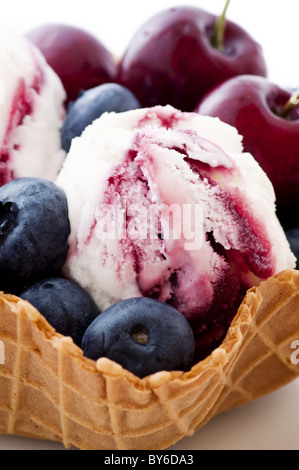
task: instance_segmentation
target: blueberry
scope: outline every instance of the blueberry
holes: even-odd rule
[[[84,129],[96,119],[106,112],[123,112],[140,108],[141,106],[138,100],[131,91],[124,87],[115,83],[106,83],[82,92],[76,101],[70,104],[61,130],[61,141],[63,149],[68,152],[73,138],[81,135]]]
[[[296,269],[299,269],[299,228],[295,227],[297,228],[291,228],[287,230],[285,232],[290,245],[290,247],[293,253],[296,258]]]
[[[7,290],[16,286],[24,287],[43,277],[47,277],[58,271],[65,259],[68,249],[68,237],[70,233],[70,225],[68,217],[68,205],[64,191],[48,180],[37,178],[20,178],[11,181],[0,188],[0,289]]]
[[[179,370],[186,371],[190,369],[192,365],[195,345],[193,331],[185,318],[178,310],[167,304],[151,298],[140,297],[121,301],[113,305],[100,314],[87,329],[83,337],[81,346],[85,356],[96,361],[99,357],[106,357],[114,361],[141,378],[161,370]]]
[[[85,290],[75,283],[67,279],[56,277],[41,280],[33,284],[20,294],[21,298],[29,302],[46,318],[50,325],[54,327],[58,333],[72,337],[75,344],[80,345],[84,332],[94,319],[99,315],[100,311],[92,298]]]

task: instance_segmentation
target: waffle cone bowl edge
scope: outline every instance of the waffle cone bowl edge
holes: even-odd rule
[[[108,359],[102,358],[95,362],[83,356],[82,350],[73,343],[72,339],[58,334],[37,310],[28,303],[12,295],[0,294],[0,434],[11,434],[61,442],[67,448],[74,446],[82,450],[154,450],[165,449],[203,426],[215,415],[265,395],[287,384],[299,375],[299,365],[291,362],[293,341],[299,340],[299,270],[285,270],[248,291],[222,344],[209,356],[195,365],[189,372],[162,372],[140,379]]]

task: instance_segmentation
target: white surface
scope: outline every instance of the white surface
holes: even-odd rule
[[[104,2],[97,0],[87,0],[83,2],[71,2],[67,0],[52,0],[48,3],[37,0],[9,0],[2,10],[0,23],[19,31],[24,32],[42,23],[52,21],[78,25],[97,35],[117,57],[121,54],[135,30],[151,15],[162,9],[176,5],[193,4],[218,14],[225,4],[224,0],[152,0],[148,2],[139,2],[131,0],[111,0]],[[201,449],[208,450],[299,450],[299,428],[298,424],[299,414],[299,381],[295,381],[282,389],[255,402],[216,417],[190,438],[186,438],[171,448],[172,451]],[[282,86],[298,87],[297,39],[299,4],[296,0],[288,0],[271,2],[263,0],[231,0],[228,12],[228,18],[240,24],[262,44],[269,71],[269,78]],[[0,436],[0,450],[64,450],[62,445],[12,436]]]

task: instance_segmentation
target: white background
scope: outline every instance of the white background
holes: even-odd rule
[[[124,0],[86,0],[79,2],[67,0],[51,0],[46,2],[39,0],[7,0],[1,10],[0,27],[5,26],[20,32],[26,32],[32,28],[46,22],[60,22],[79,26],[98,36],[109,50],[117,57],[121,56],[134,32],[148,17],[162,9],[178,5],[190,5],[197,6],[218,14],[223,10],[225,0],[152,0],[148,1]],[[259,400],[215,418],[191,438],[186,438],[171,449],[198,449],[215,450],[228,449],[232,450],[243,449],[286,449],[299,450],[299,382],[296,381],[286,387]],[[236,22],[244,28],[262,45],[268,68],[269,79],[282,86],[291,87],[299,86],[298,34],[299,0],[231,0],[227,15],[229,19]],[[11,436],[0,436],[0,449],[63,449],[62,445]]]
[[[7,0],[1,11],[0,25],[4,25],[20,31],[26,31],[45,22],[58,22],[76,25],[87,29],[92,33],[99,37],[109,50],[117,57],[121,55],[132,36],[139,26],[153,14],[165,8],[177,5],[191,5],[203,8],[218,15],[223,9],[226,0],[152,0],[146,1],[138,0],[86,0],[82,1],[68,0]],[[228,19],[236,22],[250,33],[263,47],[265,57],[268,64],[269,77],[279,84],[294,87],[299,86],[298,71],[298,28],[299,0],[231,0],[227,14]]]

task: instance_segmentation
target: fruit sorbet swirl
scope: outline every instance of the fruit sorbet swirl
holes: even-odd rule
[[[35,73],[33,76],[32,81],[28,86],[25,81],[25,80],[22,76],[18,77],[11,101],[11,105],[9,110],[6,128],[4,132],[4,137],[0,147],[0,186],[10,181],[16,177],[15,170],[12,159],[12,152],[20,150],[20,143],[14,137],[15,130],[24,124],[24,120],[34,112],[34,95],[39,93],[41,87],[44,79],[43,72],[37,63]]]
[[[47,64],[40,52],[27,40],[22,36],[1,30],[0,35],[0,186],[15,178],[27,176],[43,177],[52,180],[56,179],[65,155],[61,149],[60,140],[60,128],[64,114],[64,108],[65,92],[59,79],[54,72]]]
[[[293,267],[294,259],[275,214],[273,187],[251,155],[243,153],[240,138],[234,129],[213,118],[200,116],[194,113],[182,113],[169,106],[112,114],[106,114],[85,130],[81,138],[75,139],[58,181],[68,196],[71,225],[70,248],[64,272],[88,290],[102,309],[121,299],[137,296],[152,297],[171,304],[184,314],[194,331],[196,340],[196,359],[203,358],[222,341],[247,289],[285,267]]]

